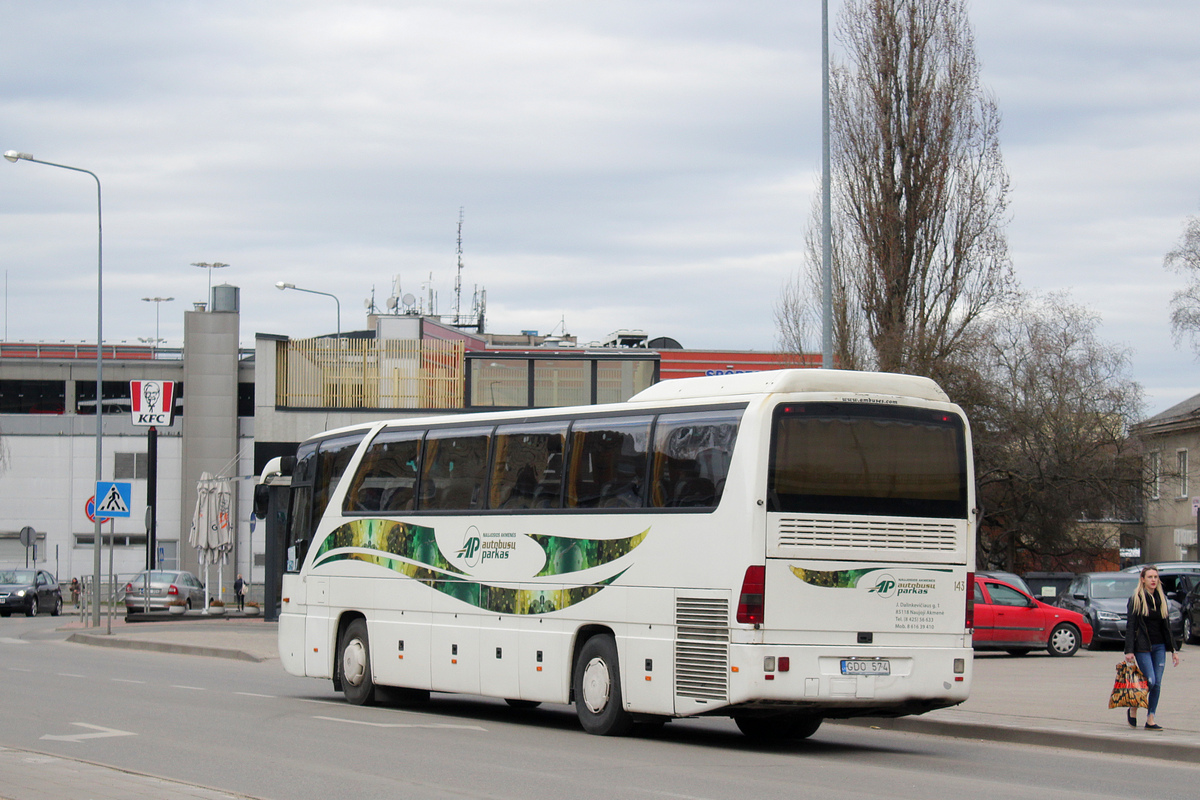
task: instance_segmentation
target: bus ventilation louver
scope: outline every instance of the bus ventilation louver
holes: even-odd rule
[[[939,523],[893,520],[876,520],[794,517],[783,517],[778,522],[777,542],[779,547],[816,548],[861,548],[918,551],[954,552],[959,549],[959,526],[953,522]]]
[[[676,598],[675,691],[678,696],[702,700],[726,700],[728,696],[729,605],[727,600],[716,598],[680,598]]]

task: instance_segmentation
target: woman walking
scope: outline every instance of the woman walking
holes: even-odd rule
[[[1146,567],[1141,570],[1138,586],[1129,600],[1125,644],[1126,661],[1136,664],[1146,678],[1149,685],[1148,705],[1145,730],[1162,731],[1155,719],[1165,667],[1166,653],[1171,652],[1174,666],[1178,666],[1179,660],[1168,623],[1169,613],[1168,601],[1160,583],[1158,570],[1153,567]],[[1137,727],[1136,709],[1128,709],[1127,720],[1130,726]]]

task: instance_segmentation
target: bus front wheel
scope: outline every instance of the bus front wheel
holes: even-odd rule
[[[343,631],[338,650],[338,661],[341,685],[346,701],[356,705],[370,705],[374,700],[375,688],[371,672],[369,641],[365,620],[356,619]]]
[[[634,722],[632,716],[624,710],[619,673],[617,649],[614,639],[610,635],[602,634],[591,637],[583,646],[575,665],[573,679],[574,697],[577,715],[584,730],[590,734],[620,736],[630,733]]]

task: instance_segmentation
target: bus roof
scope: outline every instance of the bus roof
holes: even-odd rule
[[[931,379],[911,375],[843,370],[807,369],[787,369],[665,380],[653,385],[630,398],[629,403],[647,403],[673,400],[760,394],[818,392],[840,392],[905,397],[942,402],[951,402],[945,392]]]

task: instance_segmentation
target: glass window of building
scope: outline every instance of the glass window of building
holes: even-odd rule
[[[473,359],[469,360],[471,373],[471,390],[470,405],[486,407],[529,407],[528,389],[529,363],[527,359],[514,359],[494,358],[492,359]]]

